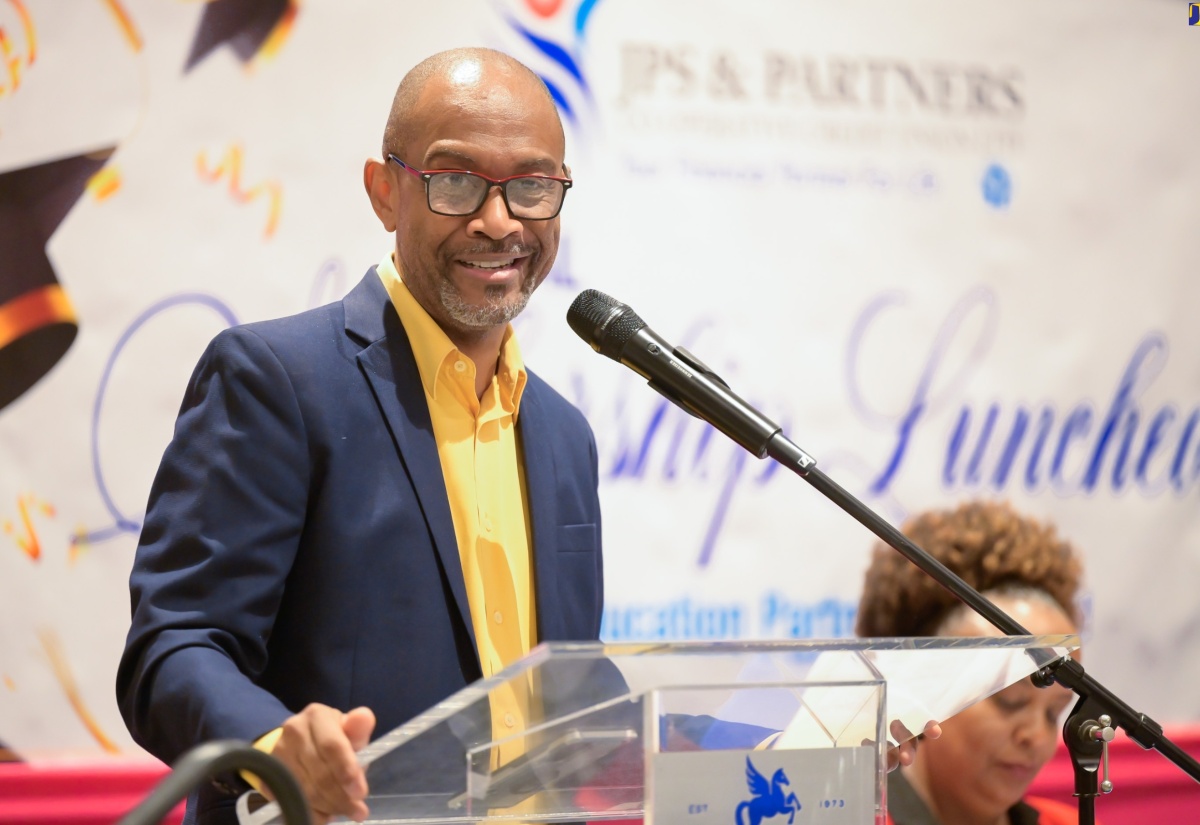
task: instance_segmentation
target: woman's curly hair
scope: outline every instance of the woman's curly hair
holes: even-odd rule
[[[1054,527],[1020,515],[1006,503],[977,501],[965,503],[952,510],[932,511],[916,516],[904,524],[902,532],[979,592],[1033,590],[1047,594],[1079,626],[1081,620],[1076,600],[1082,574],[1081,564],[1070,544],[1057,537]],[[874,549],[857,615],[856,633],[864,637],[935,636],[940,626],[961,603],[950,593],[892,548],[880,542]]]

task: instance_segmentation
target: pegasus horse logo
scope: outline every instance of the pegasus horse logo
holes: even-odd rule
[[[747,765],[746,776],[748,788],[754,798],[738,804],[735,813],[735,825],[759,825],[763,819],[787,813],[789,825],[793,824],[795,815],[802,807],[795,794],[790,791],[790,782],[782,768],[775,771],[770,781],[758,771],[747,756]],[[744,813],[749,813],[749,823],[743,817]]]

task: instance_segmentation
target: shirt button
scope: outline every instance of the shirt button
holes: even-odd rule
[[[502,612],[498,610],[494,612],[493,617],[496,624],[503,624],[503,617]]]
[[[467,367],[466,363],[462,360],[456,360],[454,367],[457,372],[461,373],[466,371]]]
[[[515,719],[512,713],[509,712],[504,714],[504,722],[507,727],[514,727],[515,723]]]
[[[483,521],[483,525],[486,532],[491,532],[492,528],[492,523],[489,517],[485,517]]]

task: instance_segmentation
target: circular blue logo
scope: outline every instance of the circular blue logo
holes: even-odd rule
[[[985,171],[982,181],[982,193],[985,201],[990,205],[998,209],[1009,206],[1012,196],[1012,180],[1007,170],[999,164],[991,164]]]

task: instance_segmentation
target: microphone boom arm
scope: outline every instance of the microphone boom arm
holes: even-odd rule
[[[769,456],[810,483],[813,487],[1006,635],[1031,635],[1019,623],[817,468],[815,459],[789,440],[779,427],[731,391],[726,383],[701,361],[684,348],[674,348],[650,329],[631,308],[595,290],[586,290],[577,297],[566,315],[569,324],[595,351],[624,364],[647,379],[651,387],[685,411],[705,421],[760,459]],[[1156,749],[1192,778],[1200,783],[1200,763],[1167,738],[1157,722],[1135,710],[1085,672],[1081,664],[1070,658],[1058,659],[1050,651],[1029,650],[1040,670],[1032,677],[1041,687],[1057,681],[1081,697],[1077,710],[1063,730],[1079,776],[1080,749],[1071,745],[1080,737],[1072,728],[1096,729],[1098,721],[1082,717],[1097,709],[1145,749]],[[1080,823],[1092,821],[1090,804],[1080,806]],[[1096,796],[1094,790],[1085,790],[1077,783],[1080,798]]]

